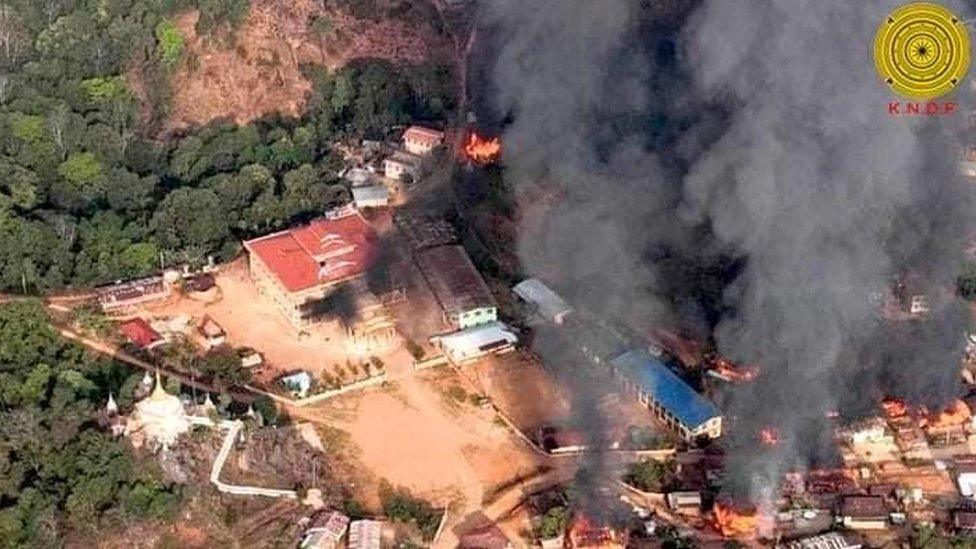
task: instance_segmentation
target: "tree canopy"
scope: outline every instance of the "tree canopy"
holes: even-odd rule
[[[0,547],[48,546],[60,546],[67,532],[93,530],[107,517],[157,517],[165,515],[179,498],[178,490],[162,481],[158,471],[135,459],[127,447],[100,430],[94,420],[95,408],[105,401],[108,391],[116,390],[130,372],[120,364],[93,360],[74,344],[62,339],[51,327],[41,306],[33,302],[19,302],[0,306]]]
[[[239,251],[238,241],[304,220],[350,200],[349,191],[336,174],[342,163],[334,145],[343,138],[384,137],[392,124],[442,117],[453,107],[453,79],[448,68],[434,63],[412,66],[362,59],[334,71],[313,67],[306,68],[313,87],[306,114],[298,119],[271,116],[243,127],[219,122],[175,134],[161,134],[168,107],[170,74],[190,57],[175,18],[184,9],[199,8],[198,32],[226,32],[242,22],[247,12],[248,0],[145,0],[59,1],[8,0],[0,14],[0,172],[0,290],[32,294],[67,285],[90,285],[147,274],[165,264],[206,261],[208,255],[224,260]]]

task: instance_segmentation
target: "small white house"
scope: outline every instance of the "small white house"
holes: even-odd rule
[[[419,178],[420,170],[420,158],[412,154],[403,151],[399,151],[385,159],[383,164],[386,177],[402,181],[409,175],[414,182]]]
[[[358,209],[367,208],[385,207],[389,205],[390,194],[389,189],[381,185],[373,185],[375,186],[355,187],[351,188],[354,203]]]
[[[310,373],[306,371],[300,371],[280,378],[279,383],[297,398],[303,398],[307,396],[312,386],[312,377]]]
[[[666,497],[668,506],[672,511],[681,514],[686,514],[695,515],[700,514],[702,501],[700,493],[695,491],[679,491],[668,493]]]
[[[342,174],[342,177],[349,182],[351,187],[366,187],[374,185],[376,181],[376,175],[366,169],[358,167],[351,167]]]
[[[513,349],[518,340],[517,336],[503,322],[496,321],[468,328],[440,337],[437,341],[441,347],[451,360],[458,363],[470,360],[491,353],[502,353]]]
[[[957,480],[957,484],[960,492],[964,497],[973,498],[976,493],[976,471],[971,468],[967,468],[967,470],[961,471],[958,473]]]
[[[872,417],[852,424],[841,432],[841,436],[853,446],[857,446],[867,444],[894,444],[894,438],[888,431],[886,423],[881,417]]]

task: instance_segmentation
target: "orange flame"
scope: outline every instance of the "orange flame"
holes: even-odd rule
[[[970,409],[963,400],[957,400],[937,415],[930,416],[928,419],[928,427],[933,428],[946,428],[958,426],[969,422],[972,416]]]
[[[464,153],[467,158],[474,163],[480,165],[486,165],[495,162],[499,159],[501,152],[501,143],[498,137],[489,139],[478,136],[475,132],[471,132],[464,147]]]
[[[774,427],[765,427],[760,431],[758,436],[760,443],[766,446],[776,446],[779,442],[780,439],[778,430]]]
[[[745,367],[739,366],[727,359],[723,357],[715,355],[708,360],[709,364],[716,374],[729,381],[739,383],[749,382],[755,379],[758,374],[758,369],[755,367]]]
[[[889,418],[893,418],[905,416],[908,411],[907,406],[904,401],[892,398],[888,398],[882,401],[882,407],[885,413]]]
[[[617,537],[613,529],[606,526],[599,526],[592,522],[584,516],[578,514],[570,524],[567,530],[567,538],[568,546],[572,548],[593,547],[616,547]]]
[[[716,502],[713,509],[716,527],[723,537],[729,538],[734,537],[748,537],[755,534],[758,524],[758,517],[755,509],[744,511],[735,509],[731,504]]]

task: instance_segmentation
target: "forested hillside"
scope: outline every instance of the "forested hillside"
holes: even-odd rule
[[[98,429],[93,419],[94,409],[106,400],[109,390],[117,390],[130,373],[116,363],[95,361],[78,346],[63,339],[51,328],[42,308],[36,303],[22,302],[0,306],[0,547],[59,547],[68,532],[91,535],[109,519],[117,522],[133,519],[165,516],[172,511],[180,495],[176,487],[166,484],[153,464],[135,460],[129,447]]]
[[[335,177],[340,162],[330,147],[339,138],[380,135],[392,124],[440,116],[453,107],[451,70],[431,62],[398,66],[381,60],[356,60],[332,72],[308,64],[302,67],[312,83],[305,113],[300,119],[268,118],[243,126],[217,123],[163,139],[157,134],[170,106],[172,74],[186,53],[176,18],[190,8],[201,11],[194,30],[199,33],[232,33],[248,12],[247,0],[0,0],[0,290],[34,294],[68,285],[90,285],[149,273],[163,264],[205,261],[209,254],[223,260],[237,253],[239,239],[289,224],[348,199],[348,192]],[[135,67],[139,81],[126,77]]]

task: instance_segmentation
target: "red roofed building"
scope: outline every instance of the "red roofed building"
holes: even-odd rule
[[[440,131],[420,126],[411,126],[403,133],[403,144],[406,151],[417,156],[425,156],[431,153],[434,149],[442,144],[444,140],[444,133]]]
[[[340,284],[363,275],[371,265],[375,257],[375,233],[355,209],[345,209],[314,220],[307,225],[275,233],[244,242],[244,247],[248,251],[250,273],[260,292],[270,297],[292,324],[298,327],[314,322],[313,309]]]
[[[136,318],[126,321],[119,325],[119,330],[125,337],[139,348],[148,350],[164,343],[165,339],[142,318]]]

